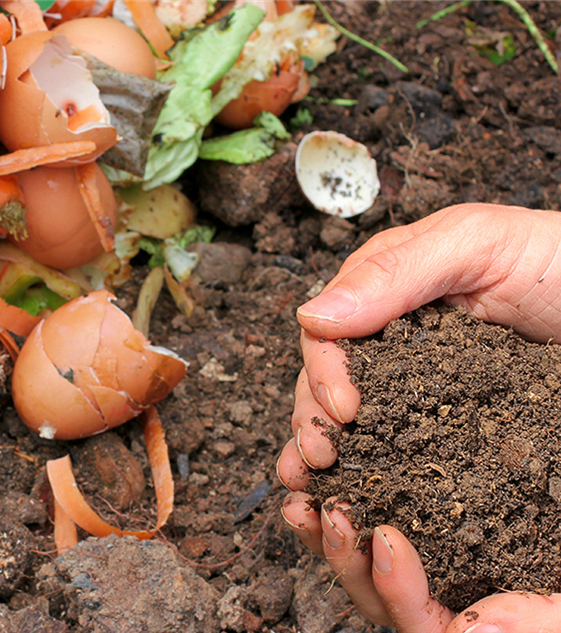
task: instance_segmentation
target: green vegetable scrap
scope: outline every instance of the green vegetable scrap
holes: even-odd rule
[[[198,158],[203,132],[214,116],[211,87],[233,66],[241,52],[247,39],[264,18],[265,12],[254,5],[248,3],[220,20],[204,28],[186,32],[186,37],[170,50],[170,57],[174,64],[171,68],[160,73],[159,79],[165,82],[174,80],[175,84],[169,94],[152,134],[152,143],[144,176],[144,188],[149,189],[175,181]]]
[[[279,141],[285,141],[290,139],[290,135],[276,116],[268,112],[263,112],[255,118],[253,122],[256,127],[236,132],[225,136],[213,138],[203,141],[199,154],[200,158],[212,160],[221,160],[235,164],[247,164],[262,160],[274,154]]]

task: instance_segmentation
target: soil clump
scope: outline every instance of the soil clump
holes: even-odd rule
[[[561,348],[525,341],[511,330],[474,319],[463,310],[435,303],[390,323],[384,331],[366,339],[340,341],[348,356],[351,379],[361,393],[362,403],[355,420],[335,437],[339,458],[332,468],[317,474],[308,489],[320,503],[334,496],[352,504],[350,517],[364,540],[381,524],[393,525],[407,535],[420,553],[435,599],[458,611],[495,591],[559,592],[561,569],[559,550],[561,531],[558,520],[561,497],[561,461],[559,454],[561,423]]]

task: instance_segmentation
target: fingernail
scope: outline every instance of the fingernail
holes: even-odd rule
[[[333,418],[341,423],[344,423],[339,414],[334,404],[329,390],[324,383],[318,383],[317,390],[317,395],[321,403],[329,414]]]
[[[284,520],[290,528],[299,534],[299,536],[306,538],[312,534],[308,530],[301,525],[296,524],[290,521],[286,516],[283,507],[281,507],[281,514]]]
[[[300,438],[302,427],[299,427],[296,436],[296,443],[298,451],[303,461],[310,469],[314,469],[315,468],[308,460],[305,456],[302,449],[300,442]]]
[[[344,288],[336,287],[331,290],[319,295],[299,308],[298,313],[303,316],[308,317],[313,317],[337,322],[343,320],[354,313],[357,308],[356,300],[353,294]]]
[[[276,474],[278,479],[285,488],[290,489],[282,478],[279,471],[279,463],[281,458],[280,456],[277,460],[276,465]]]
[[[394,563],[394,555],[391,547],[382,531],[377,527],[374,531],[372,546],[373,565],[377,573],[381,575],[387,575],[392,571]]]
[[[502,633],[502,628],[494,624],[476,624],[465,631],[464,633]]]
[[[339,530],[324,507],[322,507],[322,516],[326,519],[330,529],[323,531],[323,537],[329,547],[336,550],[340,549],[346,541],[345,535]]]

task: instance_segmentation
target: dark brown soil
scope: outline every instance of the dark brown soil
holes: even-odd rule
[[[409,537],[419,551],[428,574],[433,597],[457,611],[496,591],[529,591],[545,593],[561,589],[559,506],[561,499],[561,460],[559,454],[561,431],[561,348],[527,342],[508,329],[477,321],[462,310],[431,305],[390,323],[384,331],[367,339],[339,342],[348,354],[351,379],[361,393],[361,406],[355,421],[344,428],[335,441],[340,457],[331,469],[317,473],[308,489],[319,503],[333,496],[352,504],[351,519],[363,538],[369,537],[376,525],[391,524]]]
[[[145,527],[155,520],[155,504],[149,469],[138,425],[131,421],[106,437],[75,442],[47,442],[28,432],[9,405],[0,416],[0,534],[6,582],[0,588],[0,628],[3,632],[66,633],[138,633],[231,632],[382,633],[381,628],[366,624],[337,585],[329,592],[334,576],[327,564],[308,552],[284,525],[278,509],[285,493],[275,478],[275,461],[289,436],[294,387],[301,364],[295,310],[334,276],[346,256],[379,230],[413,221],[449,204],[480,200],[561,210],[561,88],[524,25],[503,2],[476,2],[424,27],[416,26],[450,2],[325,2],[337,20],[353,32],[384,47],[408,67],[408,74],[347,38],[340,38],[337,52],[313,73],[317,79],[309,101],[293,105],[282,118],[288,126],[302,108],[312,116],[293,126],[293,140],[272,160],[249,167],[199,164],[182,178],[183,187],[200,209],[200,221],[217,227],[212,245],[198,245],[203,259],[194,293],[197,306],[191,318],[181,317],[168,294],[161,295],[149,331],[154,343],[169,346],[191,362],[186,379],[159,408],[166,432],[176,489],[175,511],[159,540],[142,544],[133,539],[84,540],[70,555],[56,558],[53,552],[52,502],[44,476],[46,460],[70,453],[79,485],[93,505],[115,524]],[[297,192],[292,156],[300,135],[315,129],[334,129],[366,144],[378,163],[382,190],[372,210],[349,221],[326,216],[308,207]],[[555,54],[560,50],[561,2],[524,2]],[[491,41],[498,32],[511,34],[517,50],[513,58],[497,67],[474,47],[473,32]],[[119,305],[131,314],[148,268],[138,263],[130,283],[117,291]],[[433,468],[425,475],[434,487],[448,478]],[[447,471],[448,465],[435,456],[428,460]],[[338,99],[355,100],[343,107]]]

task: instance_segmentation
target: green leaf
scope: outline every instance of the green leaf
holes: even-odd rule
[[[476,46],[477,49],[480,55],[492,62],[495,66],[499,66],[514,57],[516,53],[516,44],[514,39],[510,34],[501,40],[497,45],[496,48],[488,46]]]
[[[265,159],[274,154],[278,140],[290,140],[290,135],[277,117],[268,112],[262,112],[254,121],[257,127],[240,131],[224,136],[212,138],[204,141],[201,146],[200,157],[209,160],[221,160],[235,164],[247,164]]]
[[[170,53],[174,66],[160,74],[160,80],[175,82],[152,133],[152,142],[144,175],[144,189],[151,189],[165,183],[171,183],[196,161],[201,145],[204,128],[209,124],[215,114],[211,106],[212,94],[210,87],[217,81],[234,65],[247,39],[266,15],[260,8],[248,3],[222,19],[202,29],[187,32],[186,39],[179,42]]]
[[[41,10],[42,11],[46,11],[51,8],[51,7],[55,2],[55,0],[35,0],[35,1],[39,6]]]
[[[25,310],[33,316],[40,314],[44,310],[49,309],[53,311],[65,304],[67,301],[49,289],[44,284],[40,283],[27,288],[18,298],[10,302],[11,304],[19,307]]]

